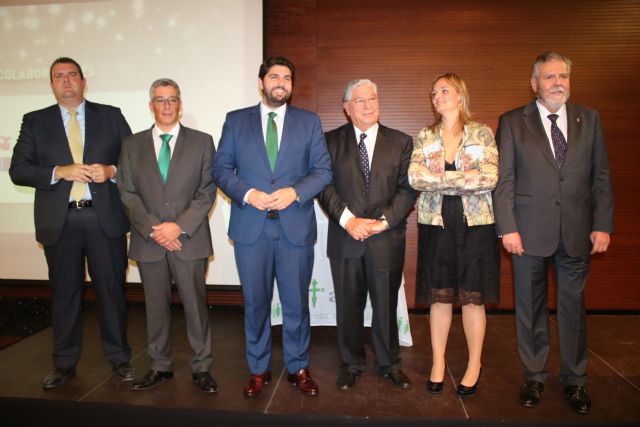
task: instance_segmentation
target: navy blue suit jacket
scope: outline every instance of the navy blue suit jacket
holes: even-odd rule
[[[279,213],[285,237],[293,244],[301,246],[311,244],[316,240],[316,224],[313,199],[331,180],[332,175],[331,164],[319,118],[316,114],[287,105],[275,172],[270,170],[262,128],[259,103],[258,105],[228,113],[223,128],[219,147],[214,159],[213,176],[217,185],[233,202],[228,236],[234,241],[245,244],[255,243],[262,232],[266,218],[266,213],[244,203],[243,199],[248,190],[252,188],[268,193],[287,187],[294,187],[299,199]]]

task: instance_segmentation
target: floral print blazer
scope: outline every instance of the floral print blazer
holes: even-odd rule
[[[433,131],[429,128],[424,128],[415,139],[413,152],[408,173],[411,186],[415,189],[422,192],[418,202],[418,222],[424,224],[444,226],[441,214],[443,195],[461,195],[465,219],[468,226],[494,224],[494,219],[491,192],[495,187],[498,179],[498,152],[494,136],[490,127],[476,122],[470,122],[464,125],[461,143],[458,148],[455,161],[457,171],[445,171],[445,151],[440,127]]]

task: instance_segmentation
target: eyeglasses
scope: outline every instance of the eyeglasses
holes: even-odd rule
[[[368,98],[355,98],[351,101],[360,106],[364,105],[367,103],[373,103],[377,101],[378,100],[377,96],[372,96]]]
[[[180,102],[180,98],[178,97],[170,97],[166,98],[160,97],[155,97],[157,98],[153,98],[152,102],[156,105],[158,106],[162,106],[166,103],[167,103],[172,106],[176,105]]]

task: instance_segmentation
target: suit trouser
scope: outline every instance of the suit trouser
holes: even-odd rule
[[[398,292],[401,284],[402,268],[385,271],[377,269],[375,261],[367,245],[364,253],[360,258],[330,259],[336,301],[337,333],[342,368],[357,374],[365,370],[364,321],[364,312],[368,293],[371,299],[372,311],[372,343],[376,358],[374,368],[383,375],[398,370],[400,366],[397,315]]]
[[[168,372],[173,372],[173,363],[171,355],[171,308],[172,298],[171,285],[172,281],[176,284],[184,310],[188,340],[192,348],[191,369],[193,373],[208,372],[212,362],[212,346],[210,320],[206,299],[206,285],[205,280],[208,258],[192,260],[182,260],[175,253],[167,251],[165,256],[159,262],[137,262],[144,287],[147,324],[148,353],[151,360],[151,369]]]
[[[81,209],[69,209],[58,242],[52,246],[45,246],[44,250],[49,270],[49,277],[52,287],[52,317],[54,341],[53,363],[56,368],[70,368],[76,365],[80,357],[82,341],[82,302],[85,274],[85,257],[87,262],[93,288],[96,293],[101,330],[101,339],[103,351],[108,361],[114,363],[130,361],[131,351],[126,337],[127,317],[127,310],[124,292],[125,273],[127,267],[126,236],[109,237],[102,231],[93,207]]]
[[[291,374],[309,366],[310,323],[309,304],[309,291],[314,259],[313,245],[296,246],[290,243],[284,234],[280,220],[267,219],[263,230],[257,241],[253,244],[234,243],[236,261],[244,298],[246,354],[250,372],[254,374],[261,374],[271,370],[271,306],[274,278],[276,279],[283,315],[283,335],[284,357],[287,369]]]
[[[589,270],[590,256],[574,257],[568,255],[561,241],[555,252],[549,258],[529,255],[512,256],[515,282],[517,334],[519,355],[525,366],[524,375],[526,380],[544,382],[548,377],[546,366],[550,349],[548,302],[548,271],[550,263],[554,262],[557,285],[557,317],[560,353],[560,382],[566,385],[584,385],[587,380],[586,370],[588,361],[588,349],[584,300],[584,290]]]

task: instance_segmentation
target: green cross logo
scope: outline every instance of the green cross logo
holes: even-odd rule
[[[272,306],[272,313],[275,317],[276,318],[281,318],[282,316],[282,311],[280,303],[276,303],[276,304]]]
[[[404,319],[400,318],[397,319],[397,324],[398,330],[401,335],[406,335],[408,334],[410,325],[409,322]]]
[[[311,280],[311,285],[309,291],[311,294],[311,300],[313,308],[315,308],[318,299],[317,294],[319,292],[324,292],[326,288],[318,288],[317,285],[318,283],[316,279]]]

